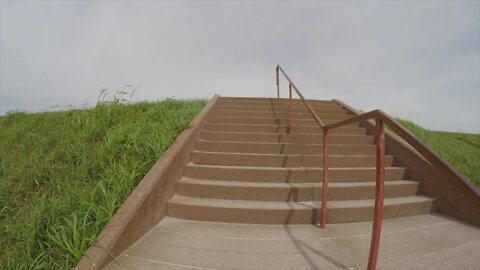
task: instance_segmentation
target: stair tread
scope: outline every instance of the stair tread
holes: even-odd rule
[[[230,107],[239,108],[246,107],[247,109],[252,108],[261,108],[267,110],[269,109],[274,110],[282,110],[289,109],[289,104],[253,104],[240,104],[224,103],[220,103],[215,105],[215,107]],[[338,105],[332,104],[333,105],[327,104],[318,105],[320,104],[314,104],[316,105],[311,105],[312,109],[317,110],[328,110],[341,111],[345,111],[345,109]],[[293,110],[308,110],[306,106],[302,104],[293,104]]]
[[[232,152],[224,152],[206,151],[196,150],[192,152],[210,154],[232,155],[237,155],[256,156],[277,157],[279,156],[284,157],[323,157],[323,155],[301,154],[276,154],[254,153]],[[332,157],[374,157],[377,155],[354,155],[356,154],[350,155],[344,155],[330,154],[327,156]],[[385,155],[385,157],[393,157],[393,155]]]
[[[317,187],[321,187],[324,185],[321,183],[313,183],[309,182],[303,183],[290,183],[268,182],[256,182],[234,181],[213,180],[207,179],[199,179],[184,177],[177,182],[182,183],[200,185],[228,186],[237,187],[250,187],[273,188],[300,188]],[[367,187],[371,186],[373,187],[377,184],[374,182],[333,182],[328,184],[328,188],[341,187]],[[398,185],[415,185],[419,183],[412,180],[388,180],[390,181],[385,181],[385,185],[393,186]]]
[[[260,112],[258,111],[266,112],[270,112],[274,113],[283,112],[288,113],[288,106],[284,106],[270,107],[272,110],[256,110],[251,108],[256,107],[262,107],[260,106],[256,106],[234,105],[223,105],[216,105],[211,109],[214,111],[226,111],[249,112]],[[338,111],[340,115],[341,114],[348,114],[348,111],[344,109],[334,108],[313,108],[317,114],[322,114],[318,112],[324,111],[323,113],[337,114]],[[292,113],[297,114],[307,114],[311,115],[311,113],[306,107],[302,108],[296,107],[297,110]],[[280,108],[276,110],[273,110],[275,108]],[[231,109],[225,109],[229,107]],[[298,110],[300,109],[303,111]]]
[[[274,201],[263,201],[241,200],[214,199],[208,198],[185,197],[177,194],[168,202],[172,204],[179,204],[195,206],[240,209],[260,209],[283,210],[317,209],[321,208],[321,201],[294,202]],[[374,207],[375,199],[363,199],[361,200],[353,200],[329,201],[327,205],[327,209],[342,208],[353,208]],[[395,205],[415,203],[430,202],[435,199],[423,196],[406,196],[406,197],[384,198],[384,205]]]
[[[234,123],[215,123],[207,122],[206,125],[217,126],[245,126],[264,127],[287,127],[290,125],[286,124],[263,124],[247,123],[249,124],[241,123],[240,124]],[[294,124],[295,127],[304,127],[313,128],[317,127],[318,129],[322,129],[317,125],[299,125],[295,123]],[[350,127],[346,126],[348,127],[340,127],[337,129],[360,129],[364,130],[367,128],[359,127]],[[341,121],[343,120],[338,120]]]
[[[251,141],[253,142],[233,141],[216,141],[212,140],[198,139],[197,142],[217,143],[224,144],[222,143],[243,144],[260,144],[265,145],[263,144],[274,145],[289,145],[308,146],[312,146],[310,147],[319,146],[323,146],[323,144],[319,144],[311,143],[313,144],[307,143],[301,143],[281,142],[259,142]],[[350,144],[341,144],[329,143],[329,147],[336,146],[352,147],[352,145]],[[375,145],[371,144],[373,145],[361,145],[359,146],[371,147],[375,147]],[[371,136],[369,135],[359,135],[362,136]],[[334,135],[329,135],[332,136],[336,136]],[[314,134],[317,135],[319,134]]]
[[[200,132],[205,133],[210,133],[231,134],[242,134],[263,135],[272,135],[293,136],[322,136],[321,134],[315,133],[299,133],[297,132],[293,134],[285,132],[274,132],[276,133],[268,132],[249,132],[229,131],[217,131],[203,130]],[[331,137],[338,137],[342,136],[357,137],[374,137],[373,135],[369,135],[363,134],[359,135],[355,134],[332,134],[328,136]]]
[[[272,108],[279,108],[286,109],[290,108],[288,103],[283,103],[261,104],[239,104],[224,102],[220,102],[216,104],[215,103],[215,107],[240,107],[238,108],[247,107]],[[326,109],[331,110],[345,110],[343,107],[337,104],[311,104],[311,107],[316,110]],[[308,108],[303,104],[296,103],[292,104],[294,108],[299,109],[303,109],[308,110]]]
[[[219,168],[234,169],[253,170],[251,169],[260,170],[282,170],[286,171],[293,170],[299,171],[306,170],[322,170],[322,168],[314,167],[282,167],[250,166],[242,166],[220,165],[198,164],[189,162],[187,166],[195,167],[212,168]],[[329,167],[328,170],[368,170],[377,169],[374,165],[373,167],[336,167],[338,168],[333,167]],[[400,169],[404,170],[404,167],[385,167],[386,170],[393,169]]]
[[[289,101],[289,98],[281,98],[261,97],[248,97],[228,96],[222,96],[218,98],[220,99],[219,100],[225,101],[230,100],[242,100],[261,101]],[[312,99],[305,99],[309,102],[318,102],[333,103],[337,103],[336,101],[332,100]],[[298,98],[292,98],[293,101],[302,101],[303,103],[303,100]]]
[[[209,118],[218,119],[222,119],[222,118],[235,120],[238,119],[249,119],[249,120],[253,119],[272,120],[272,119],[279,120],[289,120],[289,118],[285,117],[251,117],[243,116],[239,117],[225,116],[220,116],[210,115],[206,118],[209,119]],[[337,117],[339,116],[336,114],[324,114],[322,118],[328,118],[328,116],[332,116]],[[312,117],[312,119],[302,119],[300,120],[306,121],[306,120],[314,122],[315,121]],[[354,117],[351,115],[344,115],[346,116],[342,118],[347,118]],[[339,120],[333,119],[330,120],[338,121]]]

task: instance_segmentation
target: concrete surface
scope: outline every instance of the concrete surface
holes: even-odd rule
[[[109,270],[130,269],[176,269],[180,270],[193,269],[365,269],[367,265],[372,222],[328,224],[324,231],[313,225],[259,225],[205,222],[184,220],[167,217],[105,268]],[[480,229],[453,219],[436,214],[384,220],[378,266],[377,269],[455,269],[470,270],[480,269]]]

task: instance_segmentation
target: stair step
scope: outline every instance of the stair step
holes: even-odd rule
[[[287,111],[280,112],[266,111],[256,111],[236,110],[238,111],[230,110],[221,110],[213,108],[212,109],[208,116],[217,117],[236,117],[259,118],[289,118],[289,112]],[[329,121],[348,118],[353,116],[345,113],[336,113],[334,114],[322,112],[317,112],[317,114],[321,120],[325,119]],[[299,112],[293,111],[293,119],[299,119],[312,120],[314,119],[310,112]]]
[[[248,124],[285,125],[289,125],[289,113],[283,113],[279,114],[273,113],[266,113],[246,112],[218,111],[212,111],[207,119],[207,123],[215,123],[222,124],[220,123],[233,124]],[[302,114],[300,115],[294,115],[293,120],[295,125],[304,126],[318,126],[311,114]],[[323,116],[319,115],[319,116],[323,123],[327,125],[335,123],[341,120],[344,120],[352,117],[351,115],[343,114],[329,114]],[[360,123],[354,123],[343,126],[346,127],[359,127]]]
[[[231,99],[222,97],[217,101],[219,102],[236,103],[234,102],[241,104],[239,105],[250,104],[274,104],[279,103],[286,104],[290,103],[288,98],[253,98],[241,99],[237,98]],[[311,105],[338,105],[340,104],[335,101],[331,100],[307,100],[307,102]],[[295,104],[304,104],[303,100],[294,98],[293,97],[292,102]]]
[[[321,201],[305,202],[247,201],[245,200],[229,200],[183,197],[176,194],[167,204],[167,215],[171,217],[193,220],[198,220],[220,222],[251,223],[260,224],[304,224],[311,223],[315,224],[319,222],[320,209]],[[330,201],[327,206],[327,223],[333,223],[367,221],[373,218],[374,200],[370,199],[368,200],[358,200]],[[417,215],[431,213],[433,206],[433,199],[420,196],[408,196],[410,197],[386,198],[384,202],[384,218],[392,218]]]
[[[196,164],[215,165],[248,166],[281,167],[323,167],[323,156],[319,155],[278,154],[263,154],[241,153],[211,152],[195,151],[191,153],[191,162]],[[329,166],[333,168],[338,167],[370,167],[376,165],[376,155],[329,155]],[[385,166],[392,166],[393,164],[394,157],[388,154],[385,158]]]
[[[243,102],[223,101],[219,101],[214,105],[219,106],[233,106],[250,107],[267,108],[271,109],[272,108],[276,108],[284,110],[289,108],[289,102]],[[334,110],[343,110],[342,106],[336,103],[327,103],[321,104],[315,103],[311,103],[310,106],[314,109],[318,109],[323,110],[321,109]],[[304,103],[293,102],[292,107],[294,110],[299,109],[305,109],[307,108]]]
[[[322,173],[324,169],[318,168],[294,168],[272,167],[229,166],[209,165],[204,165],[189,163],[184,167],[184,176],[190,178],[235,181],[264,182],[321,182],[323,178]],[[347,182],[354,181],[375,181],[376,167],[357,167],[355,168],[329,168],[329,181]],[[385,172],[385,180],[398,180],[405,179],[406,173],[406,169],[401,167],[386,167]]]
[[[322,196],[322,183],[288,183],[254,182],[228,181],[183,178],[177,182],[177,194],[188,197],[194,197],[218,199],[243,200],[270,201],[306,201],[321,200]],[[375,197],[375,182],[334,182],[329,184],[328,193],[328,200],[348,200],[371,199]],[[412,196],[417,194],[419,187],[419,183],[414,181],[406,180],[393,180],[385,182],[385,197],[393,197]]]
[[[220,124],[253,124],[276,125],[289,125],[289,118],[258,117],[221,117],[211,116],[207,118],[207,123]],[[334,117],[322,117],[321,120],[326,124],[334,123],[352,117],[349,115],[333,115]],[[318,125],[313,118],[311,119],[294,119],[294,126],[305,126],[318,127]],[[358,127],[358,123],[356,124],[352,124],[344,127]]]
[[[289,107],[271,107],[249,106],[240,106],[230,105],[232,106],[215,105],[213,109],[215,110],[232,111],[251,111],[270,112],[285,113],[289,112]],[[343,115],[348,114],[348,111],[341,109],[331,109],[325,108],[327,109],[313,109],[318,114],[339,114]],[[295,113],[311,113],[307,108],[299,108],[301,107],[293,109]]]
[[[284,143],[252,142],[213,141],[198,140],[196,143],[196,149],[200,151],[215,152],[249,153],[268,154],[298,154],[311,155],[323,153],[323,145],[319,144],[304,144]],[[329,144],[329,155],[376,155],[375,145],[359,145],[337,144]]]
[[[289,134],[285,133],[263,133],[255,132],[257,133],[245,132],[229,132],[207,131],[202,131],[200,134],[200,139],[211,141],[226,141],[249,142],[279,142],[294,143],[292,142],[308,144],[322,143],[323,138],[322,134],[300,133]],[[374,136],[368,135],[348,135],[332,134],[329,138],[329,142],[333,144],[374,144]]]
[[[278,102],[287,103],[289,102],[289,98],[270,98],[248,97],[220,97],[218,102],[229,102],[233,101],[238,102],[253,102],[251,103],[258,102]],[[325,100],[307,99],[307,101],[311,104],[339,104],[335,101],[331,100]],[[291,102],[303,104],[303,99],[293,98]]]
[[[254,124],[214,124],[208,123],[204,125],[204,130],[211,131],[232,132],[273,133],[289,133],[289,126],[285,125],[276,125]],[[332,129],[329,134],[362,135],[366,135],[366,129],[357,127],[341,127],[343,128]],[[323,134],[323,130],[318,126],[296,126],[294,123],[294,132],[297,133]]]

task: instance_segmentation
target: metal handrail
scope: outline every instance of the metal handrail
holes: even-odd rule
[[[290,126],[290,132],[294,131],[293,130],[292,99],[292,87],[301,98],[323,132],[323,176],[322,197],[321,216],[320,227],[325,229],[327,202],[328,178],[328,132],[330,129],[337,128],[350,124],[375,119],[376,163],[376,186],[375,199],[374,218],[370,248],[369,260],[367,269],[374,270],[377,262],[383,215],[384,193],[385,163],[385,135],[384,126],[385,124],[395,133],[407,142],[438,170],[441,172],[459,180],[453,183],[459,188],[465,190],[476,205],[480,205],[480,192],[474,188],[469,181],[428,146],[419,140],[410,132],[403,127],[386,113],[380,110],[375,110],[346,119],[329,125],[325,125],[281,67],[277,64],[276,72],[277,97],[280,98],[279,75],[280,70],[289,82],[290,98],[289,96]]]
[[[406,129],[393,118],[383,111],[378,109],[367,113],[361,114],[357,116],[328,125],[323,127],[323,130],[335,128],[358,122],[376,118],[381,119],[392,131],[403,139],[417,151],[438,170],[460,180],[456,186],[467,191],[471,196],[471,198],[475,199],[478,205],[480,205],[480,191],[475,188],[468,179],[451,166],[445,159],[434,152],[429,146],[418,139],[411,132]],[[369,119],[370,114],[375,114],[375,117],[370,117]]]
[[[376,183],[375,202],[373,224],[369,258],[367,269],[370,270],[375,270],[378,256],[383,216],[384,194],[385,164],[385,148],[384,113],[378,110],[375,110],[370,112],[354,117],[328,125],[323,127],[324,135],[324,146],[323,161],[324,165],[323,169],[324,173],[322,192],[323,190],[321,216],[321,228],[325,228],[326,216],[327,200],[326,196],[328,187],[328,132],[330,129],[337,128],[350,124],[372,119],[376,119],[376,130],[375,134],[376,142]]]
[[[367,269],[372,270],[376,268],[381,231],[383,214],[384,192],[385,164],[385,138],[384,125],[386,125],[395,133],[407,142],[438,170],[453,175],[460,180],[459,184],[471,194],[473,199],[476,200],[477,205],[480,205],[480,194],[469,182],[441,157],[437,154],[428,146],[419,140],[412,134],[386,113],[380,110],[374,110],[339,122],[337,122],[323,127],[324,133],[324,138],[327,142],[324,146],[324,171],[328,171],[328,135],[328,130],[341,127],[350,124],[375,119],[376,135],[376,185],[374,219],[370,249],[369,261]],[[321,210],[322,214],[321,226],[323,229],[325,225],[326,207],[326,197],[322,197],[322,206],[325,205]],[[328,187],[328,173],[324,174],[323,184],[324,194]]]
[[[471,202],[480,209],[480,190],[474,187],[472,183],[461,173],[447,162],[444,158],[440,156],[427,145],[419,139],[389,115],[381,110],[377,110],[377,113],[383,117],[384,122],[388,125],[394,134],[396,134],[406,142],[417,152],[429,162],[435,169],[444,174],[446,178],[450,180],[455,179],[459,181],[451,181],[451,183],[461,190],[465,191]],[[362,115],[353,108],[339,100],[333,100],[355,115]]]

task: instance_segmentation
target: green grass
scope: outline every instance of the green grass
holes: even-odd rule
[[[122,104],[122,100],[114,98],[114,102],[103,102],[90,109],[30,114],[18,112],[0,117],[0,269],[70,269],[76,264],[104,226],[148,170],[185,128],[207,102],[203,100],[184,101],[169,99],[153,103]]]
[[[453,133],[451,132],[433,131],[425,129],[409,121],[399,119],[395,119],[398,121],[406,128],[431,147],[435,151],[447,160],[452,166],[456,168],[462,173],[478,188],[480,188],[480,134]]]

